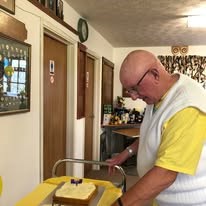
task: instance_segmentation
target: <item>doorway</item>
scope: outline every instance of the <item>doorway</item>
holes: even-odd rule
[[[43,81],[43,178],[44,180],[52,176],[52,168],[54,164],[57,160],[62,159],[66,157],[66,127],[67,117],[66,119],[67,111],[67,60],[67,45],[56,39],[44,33],[44,48]],[[65,170],[65,165],[60,165],[57,172],[58,176],[66,174]]]

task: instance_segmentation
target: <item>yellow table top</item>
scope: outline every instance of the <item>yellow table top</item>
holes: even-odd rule
[[[40,184],[31,192],[25,197],[18,202],[17,202],[15,206],[38,206],[61,182],[71,181],[70,180],[75,177],[65,176],[61,176],[63,177],[57,177],[48,179],[42,183]],[[100,186],[104,186],[105,190],[97,206],[110,206],[116,199],[122,195],[122,192],[120,188],[118,188],[108,181],[89,179],[83,178],[84,183],[85,182],[93,182],[95,185]]]

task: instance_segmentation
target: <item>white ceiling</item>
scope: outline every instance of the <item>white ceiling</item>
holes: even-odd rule
[[[72,7],[83,17],[87,20],[90,25],[94,27],[97,31],[115,47],[131,47],[154,46],[191,45],[206,45],[206,28],[187,28],[187,15],[196,15],[204,13],[206,14],[206,0],[64,0]]]

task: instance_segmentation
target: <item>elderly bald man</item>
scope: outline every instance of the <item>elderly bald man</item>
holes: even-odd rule
[[[150,52],[143,50],[135,50],[127,55],[121,66],[120,73],[120,80],[123,86],[133,100],[141,99],[147,103],[144,119],[140,129],[140,138],[117,156],[107,160],[110,164],[109,172],[113,172],[113,165],[120,165],[133,154],[137,153],[137,170],[140,177],[134,185],[125,193],[112,205],[137,206],[145,206],[148,202],[153,201],[153,205],[164,206],[206,206],[206,92],[197,82],[182,74],[177,73],[169,74],[156,56]]]

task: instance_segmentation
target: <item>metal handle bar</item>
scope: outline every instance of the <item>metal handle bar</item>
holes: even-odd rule
[[[82,163],[85,164],[92,164],[105,166],[109,166],[109,163],[100,161],[96,161],[92,160],[93,161],[88,160],[78,159],[68,158],[64,158],[66,159],[61,159],[57,161],[54,165],[52,169],[52,177],[56,177],[57,176],[56,173],[57,168],[59,165],[60,164],[64,162]],[[122,187],[122,191],[125,192],[126,192],[126,175],[122,167],[121,167],[117,165],[113,166],[120,172],[122,176],[122,180],[120,186]]]

